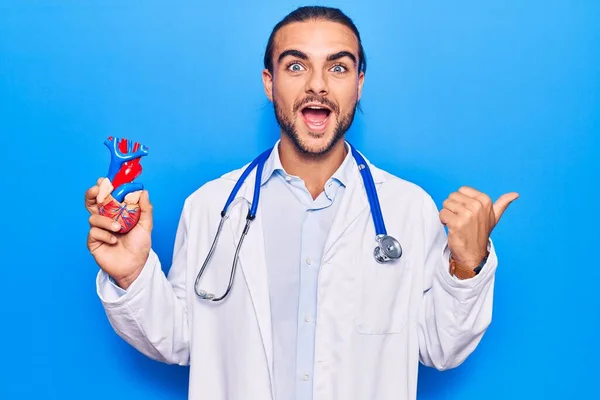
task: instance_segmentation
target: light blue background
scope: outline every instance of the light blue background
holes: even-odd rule
[[[2,359],[0,370],[0,399],[185,399],[188,369],[159,364],[140,355],[115,335],[109,326],[95,293],[96,266],[86,248],[87,214],[83,206],[84,191],[108,169],[109,153],[102,143],[108,135],[131,137],[151,147],[140,179],[149,189],[155,212],[154,247],[168,270],[177,221],[184,198],[200,185],[248,161],[277,138],[277,128],[261,82],[262,55],[272,26],[300,3],[280,0],[199,2],[165,1],[5,1],[0,2],[0,121],[3,213],[0,304]],[[493,235],[500,257],[492,326],[477,351],[460,368],[442,373],[421,367],[419,399],[555,399],[596,398],[600,319],[598,241],[598,154],[600,122],[600,1],[332,1],[354,18],[363,36],[368,64],[362,107],[349,138],[377,165],[423,186],[440,206],[447,195],[462,185],[472,185],[495,198],[507,191],[518,191],[522,197],[511,205]]]

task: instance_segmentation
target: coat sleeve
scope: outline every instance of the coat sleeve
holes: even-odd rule
[[[97,292],[111,326],[120,337],[139,351],[152,359],[169,364],[189,365],[189,339],[188,316],[186,304],[186,282],[188,234],[188,205],[187,200],[177,227],[172,264],[168,276],[163,273],[159,259],[152,249],[141,273],[126,291],[118,287],[106,273],[99,271],[96,281]]]
[[[494,281],[497,264],[497,258],[491,239],[488,244],[489,256],[480,273],[473,278],[461,280],[449,274],[449,252],[445,228],[440,221],[438,209],[430,197],[426,195],[423,215],[425,227],[424,232],[425,253],[423,298],[420,306],[418,335],[420,360],[422,364],[441,370],[453,368],[462,364],[478,345],[491,322],[492,316]]]

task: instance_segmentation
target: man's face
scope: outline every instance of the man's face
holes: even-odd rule
[[[358,73],[358,45],[357,38],[350,29],[341,24],[327,21],[309,21],[289,24],[278,31],[275,37],[273,57],[273,74],[263,70],[263,80],[268,97],[273,102],[277,120],[283,132],[302,153],[316,155],[325,154],[341,139],[352,123],[356,107],[361,94],[364,77],[364,73]]]

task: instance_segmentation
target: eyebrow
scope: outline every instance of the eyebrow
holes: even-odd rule
[[[281,53],[278,58],[278,62],[280,62],[286,57],[290,56],[299,58],[303,60],[308,60],[308,55],[301,51],[293,49],[289,49],[291,50],[286,50]],[[351,59],[356,66],[357,60],[354,54],[350,52],[346,51],[341,51],[336,53],[332,54],[327,57],[327,61],[333,61],[338,60],[342,58],[347,57]]]
[[[356,66],[357,62],[355,55],[347,51],[340,51],[340,52],[330,55],[327,57],[327,61],[334,61],[342,58],[347,57],[351,59]]]
[[[278,58],[278,62],[280,62],[286,57],[290,56],[299,58],[305,60],[309,59],[308,58],[307,54],[298,50],[292,49],[288,50],[286,50],[281,53]]]

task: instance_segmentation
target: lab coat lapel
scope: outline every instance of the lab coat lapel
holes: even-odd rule
[[[248,233],[245,238],[240,250],[238,263],[245,279],[257,319],[263,342],[271,380],[273,383],[273,355],[270,300],[263,229],[261,202],[259,202],[258,208],[255,219],[251,222]],[[247,207],[238,206],[235,221],[231,224],[236,242],[236,247],[246,223]],[[251,203],[253,199],[254,184],[256,175],[254,170],[246,179],[238,195],[243,197]]]
[[[349,227],[361,213],[368,209],[368,203],[361,176],[355,161],[352,160],[353,166],[347,184],[337,211],[335,216],[325,243],[323,255],[323,261],[326,263],[330,256],[329,251],[340,237]]]

